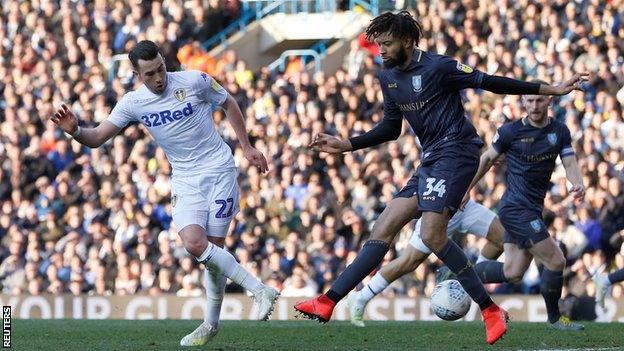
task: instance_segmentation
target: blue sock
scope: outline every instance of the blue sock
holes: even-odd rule
[[[493,304],[493,302],[478,277],[472,265],[468,260],[465,254],[457,244],[451,240],[447,240],[446,244],[436,255],[452,272],[456,274],[457,279],[461,284],[464,289],[479,306],[482,310]]]
[[[475,270],[477,274],[483,283],[499,283],[508,281],[504,275],[503,263],[496,261],[484,261],[475,265]]]
[[[383,258],[389,249],[389,245],[385,242],[380,240],[369,240],[364,244],[362,249],[358,254],[354,261],[339,275],[332,285],[330,290],[325,295],[336,303],[342,299],[374,269],[382,262]]]
[[[549,323],[555,323],[561,316],[558,303],[561,297],[563,282],[563,278],[562,271],[551,271],[544,267],[541,278],[540,291],[545,301]]]

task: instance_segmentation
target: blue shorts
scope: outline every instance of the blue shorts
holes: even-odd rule
[[[472,144],[457,144],[451,148],[447,148],[432,155],[425,155],[415,174],[411,177],[406,186],[394,196],[406,198],[418,195],[419,210],[423,212],[433,212],[442,213],[445,207],[449,209],[451,216],[456,212],[479,166],[480,152],[480,146]]]
[[[504,243],[511,243],[516,245],[522,249],[528,249],[537,243],[548,238],[550,235],[542,219],[541,213],[530,210],[506,207],[502,207],[499,213],[499,217],[505,230]]]

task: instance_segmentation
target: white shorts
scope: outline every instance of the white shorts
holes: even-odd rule
[[[204,228],[209,236],[223,237],[227,235],[230,222],[239,211],[239,192],[236,169],[228,169],[223,172],[189,176],[179,175],[172,176],[172,211],[173,221],[178,231],[191,224],[195,224]]]
[[[490,226],[496,215],[496,214],[482,205],[470,199],[466,205],[464,211],[457,211],[450,220],[447,227],[447,234],[449,237],[456,233],[464,234],[469,233],[482,237],[486,237]],[[421,229],[421,219],[419,219],[410,238],[409,244],[423,253],[430,254],[431,250],[425,245],[421,238],[420,227]]]

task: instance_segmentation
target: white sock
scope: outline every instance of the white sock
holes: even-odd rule
[[[488,261],[491,260],[483,256],[483,254],[480,254],[477,259],[476,263],[485,262],[483,261]]]
[[[261,282],[246,271],[229,252],[209,242],[207,247],[204,252],[197,260],[205,264],[208,269],[213,270],[218,270],[225,276],[253,294],[257,294],[264,286]]]
[[[373,277],[367,286],[366,286],[359,292],[360,298],[366,301],[370,301],[373,297],[380,293],[387,288],[389,284],[378,271]]]
[[[227,278],[218,271],[206,269],[204,271],[206,296],[207,298],[207,307],[205,312],[204,321],[215,327],[217,327],[219,323],[220,314],[225,288]]]

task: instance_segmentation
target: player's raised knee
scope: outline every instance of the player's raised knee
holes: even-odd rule
[[[187,237],[184,241],[184,246],[187,251],[192,255],[196,257],[200,257],[203,254],[207,247],[207,245],[212,245],[204,238]]]
[[[443,232],[440,236],[439,234],[433,231],[424,231],[421,233],[423,242],[428,248],[434,252],[437,252],[441,250],[446,242],[447,238]]]
[[[520,282],[523,278],[525,272],[515,267],[511,266],[509,267],[504,267],[504,275],[506,279],[509,283],[516,283]]]

